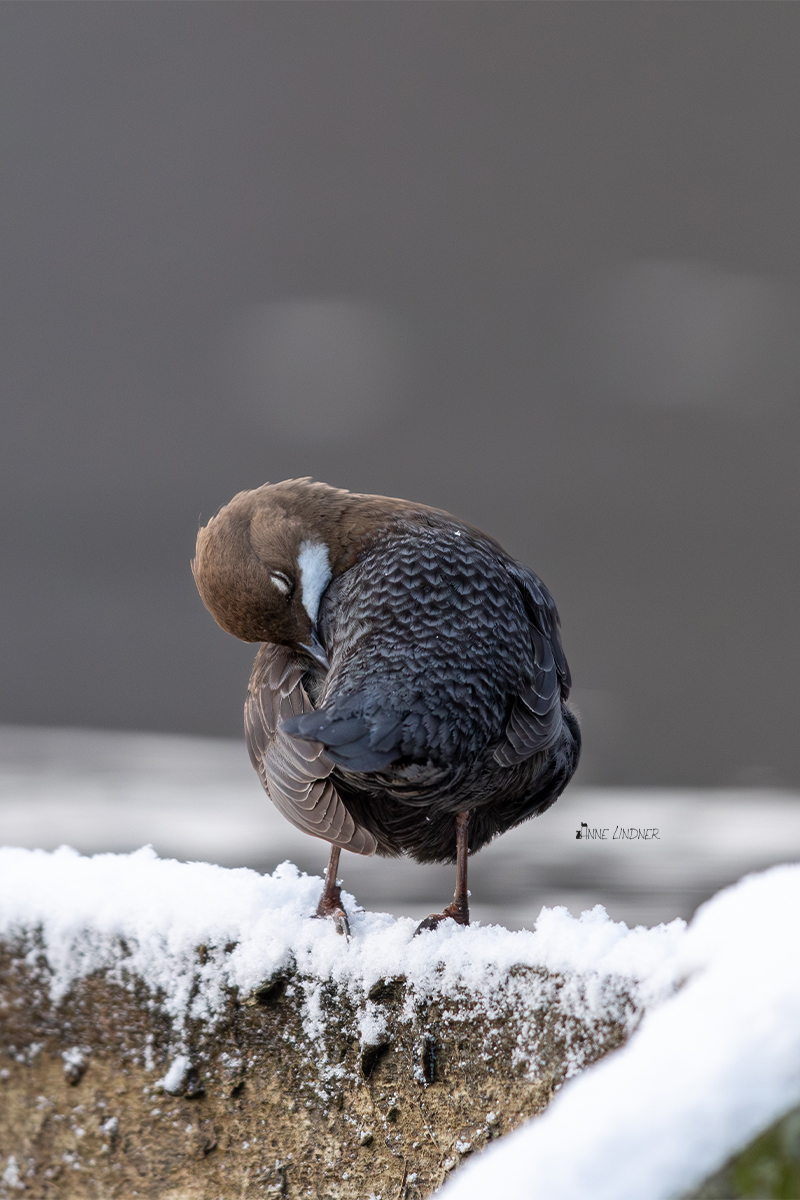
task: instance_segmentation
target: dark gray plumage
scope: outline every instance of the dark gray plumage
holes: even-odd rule
[[[264,639],[255,661],[244,714],[251,758],[272,800],[296,826],[356,853],[407,854],[421,862],[456,860],[458,827],[470,854],[518,823],[547,809],[561,793],[577,767],[580,745],[579,724],[566,703],[571,679],[561,644],[557,612],[548,591],[534,573],[510,557],[494,540],[443,512],[386,498],[354,496],[307,481],[289,481],[239,495],[200,533],[194,571],[205,602],[223,626],[249,640]],[[258,625],[259,586],[277,616]],[[285,619],[276,601],[276,587],[283,605],[298,609]],[[466,914],[465,862],[463,909]]]

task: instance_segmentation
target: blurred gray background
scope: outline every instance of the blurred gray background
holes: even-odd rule
[[[796,786],[800,781],[800,741],[795,733],[800,624],[797,619],[798,433],[800,429],[800,5],[722,3],[246,4],[7,4],[0,6],[0,237],[2,244],[0,391],[2,722],[237,736],[253,650],[222,634],[200,604],[189,569],[197,526],[240,489],[302,474],[355,490],[402,495],[447,509],[491,532],[540,573],[556,597],[585,728],[584,785]]]

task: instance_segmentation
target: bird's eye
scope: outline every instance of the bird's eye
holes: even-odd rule
[[[270,572],[270,578],[272,582],[283,594],[288,595],[292,587],[292,583],[288,576],[281,571]]]

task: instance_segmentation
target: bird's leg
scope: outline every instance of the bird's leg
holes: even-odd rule
[[[444,920],[451,918],[461,925],[469,925],[469,911],[467,881],[468,835],[469,813],[463,812],[456,815],[457,879],[453,901],[442,913],[432,914],[423,920],[415,931],[415,935],[425,930],[434,929]]]
[[[336,881],[341,848],[332,844],[329,862],[326,873],[325,883],[315,916],[320,917],[332,917],[338,933],[348,938],[350,933],[348,918],[341,901],[341,890]]]

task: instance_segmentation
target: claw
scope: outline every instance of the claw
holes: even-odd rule
[[[336,929],[338,934],[345,937],[348,942],[350,938],[350,930],[349,923],[346,911],[340,907],[331,914]]]
[[[318,918],[331,918],[338,933],[343,936],[349,941],[350,931],[348,916],[341,902],[341,893],[338,885],[323,893],[314,916]]]
[[[431,914],[420,923],[415,931],[414,936],[428,930],[435,930],[444,920],[453,919],[458,925],[469,925],[469,913],[467,903],[460,904],[455,901],[441,913]]]
[[[469,813],[463,812],[456,815],[457,882],[453,900],[442,913],[431,914],[421,922],[415,931],[415,936],[426,930],[435,930],[441,922],[452,918],[457,924],[469,926],[469,912],[467,880],[468,834]]]

